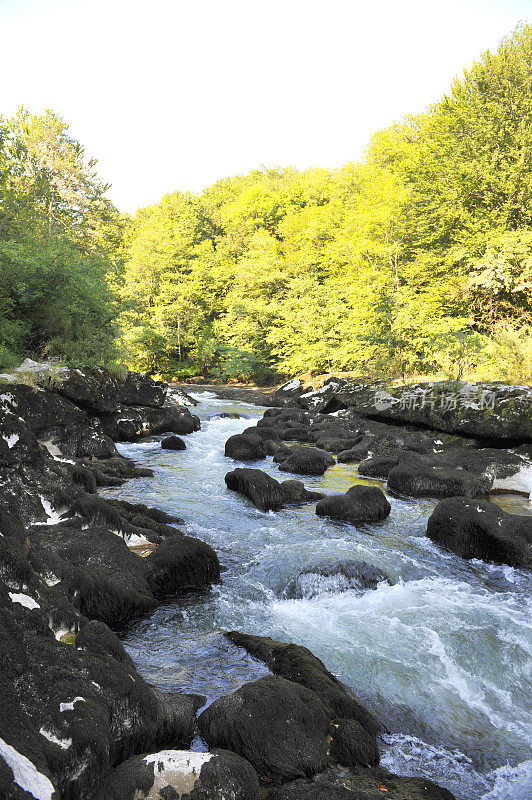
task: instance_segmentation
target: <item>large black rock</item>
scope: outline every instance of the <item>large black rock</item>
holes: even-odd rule
[[[249,762],[232,752],[221,750],[207,753],[179,750],[164,750],[164,751],[132,757],[116,768],[105,782],[94,800],[141,800],[145,798],[160,798],[166,800],[178,800],[182,798],[192,798],[196,800],[213,800],[226,798],[232,800],[258,800],[258,779],[255,771]]]
[[[34,527],[29,530],[30,558],[34,568],[54,576],[58,583],[54,590],[59,591],[87,618],[101,621],[113,627],[119,627],[137,616],[153,609],[156,603],[148,583],[150,572],[146,559],[141,558],[130,551],[122,537],[102,528],[92,525],[83,530],[82,525],[68,522],[51,526]]]
[[[330,768],[310,780],[300,779],[275,789],[269,796],[269,800],[380,800],[384,797],[390,800],[454,800],[452,793],[426,778],[404,777],[396,775],[379,766],[369,767],[356,766],[349,770]]]
[[[532,441],[532,387],[490,383],[482,384],[464,383],[460,381],[448,382],[426,382],[412,385],[392,386],[381,383],[361,383],[355,380],[348,380],[337,391],[335,398],[338,403],[361,415],[396,423],[411,424],[477,439],[511,443]]]
[[[204,588],[218,581],[220,577],[220,566],[216,552],[206,543],[199,539],[187,536],[177,535],[166,540],[144,559],[150,570],[148,581],[151,590],[155,596],[159,598],[192,590]]]
[[[318,502],[316,506],[316,514],[320,516],[327,516],[337,520],[354,523],[363,522],[374,522],[383,520],[388,516],[391,510],[391,506],[380,488],[362,485],[355,485],[342,495],[331,495]]]
[[[490,562],[528,569],[532,568],[532,517],[509,514],[490,501],[466,499],[460,496],[440,501],[427,522],[427,536],[437,543],[466,559],[475,558]]]
[[[179,437],[174,435],[164,438],[161,442],[161,448],[166,450],[181,451],[186,449],[186,445],[184,441]]]
[[[318,448],[312,447],[291,447],[287,453],[287,457],[282,460],[279,467],[280,471],[293,473],[303,475],[309,475],[318,476],[324,474],[329,467],[335,464],[335,459],[327,452]]]
[[[201,698],[173,695],[171,713],[168,700],[152,690],[138,674],[118,639],[108,630],[85,632],[86,620],[77,618],[79,640],[72,646],[56,639],[49,625],[52,611],[46,586],[30,576],[30,586],[19,586],[8,593],[0,584],[0,689],[2,700],[0,725],[0,797],[21,800],[32,797],[67,797],[71,800],[88,800],[98,788],[102,778],[112,765],[135,753],[166,745],[171,741],[177,746],[190,747],[195,711],[201,703]]]
[[[327,712],[315,693],[305,687],[279,677],[266,676],[219,698],[201,714],[198,721],[200,732],[210,747],[219,747],[232,750],[247,759],[256,769],[260,777],[269,777],[280,780],[309,776],[321,771],[327,763],[326,737],[329,720]]]
[[[239,468],[226,474],[225,481],[228,488],[245,496],[261,511],[278,510],[285,506],[317,500],[323,497],[323,493],[307,491],[301,481],[290,480],[280,483],[263,471],[256,469],[244,469]]]
[[[381,727],[377,720],[346,688],[337,678],[328,671],[323,663],[308,649],[299,645],[282,643],[267,637],[255,636],[233,631],[225,634],[233,643],[245,649],[252,655],[264,662],[275,674],[292,681],[312,690],[320,699],[327,711],[329,718],[340,717],[357,720],[371,735],[375,734]]]
[[[489,493],[494,479],[481,474],[470,472],[460,468],[441,466],[442,462],[433,457],[410,452],[405,452],[400,456],[398,464],[389,471],[388,478],[388,488],[398,494],[419,497],[429,496],[438,497],[450,497],[455,496],[474,497]]]
[[[168,387],[165,383],[157,381],[142,373],[128,372],[123,376],[113,375],[104,369],[88,370],[71,369],[61,375],[60,379],[53,383],[49,388],[81,407],[95,413],[114,413],[120,405],[151,407],[159,407],[163,405]]]
[[[225,456],[237,460],[256,460],[265,458],[266,454],[263,441],[259,436],[255,436],[239,434],[235,434],[226,441],[225,448]]]

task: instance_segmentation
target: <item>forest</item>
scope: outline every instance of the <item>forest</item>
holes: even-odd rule
[[[25,357],[52,358],[79,366],[120,365],[179,380],[193,377],[272,383],[299,373],[349,372],[363,376],[409,379],[425,376],[532,382],[532,25],[523,25],[454,81],[450,92],[421,115],[409,117],[372,136],[364,161],[333,169],[258,168],[247,175],[224,178],[197,195],[175,191],[132,216],[120,213],[107,198],[107,189],[82,145],[70,136],[68,124],[52,109],[37,115],[22,107],[13,118],[0,118],[0,370],[9,371]],[[177,146],[170,134],[162,146]]]

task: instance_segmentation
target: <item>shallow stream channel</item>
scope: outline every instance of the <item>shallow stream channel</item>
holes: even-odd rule
[[[224,475],[237,466],[258,467],[279,480],[293,477],[279,472],[272,459],[243,465],[224,457],[224,443],[263,415],[263,407],[220,399],[208,391],[195,394],[202,430],[185,437],[187,451],[162,451],[159,439],[118,446],[121,453],[154,470],[154,477],[133,479],[120,488],[104,490],[103,495],[157,507],[184,519],[183,531],[209,543],[216,550],[224,570],[221,583],[205,593],[185,596],[158,608],[151,616],[134,623],[121,636],[144,679],[162,689],[203,694],[209,703],[222,694],[268,673],[266,667],[222,637],[220,630],[239,630],[306,646],[384,722],[389,732],[379,739],[383,766],[402,775],[423,775],[450,789],[461,800],[528,800],[532,795],[531,725],[532,665],[531,578],[526,572],[476,561],[468,562],[441,550],[425,536],[426,522],[437,501],[399,499],[387,493],[393,511],[383,523],[355,526],[316,517],[314,503],[277,512],[261,513],[247,499],[226,489]],[[311,563],[364,559],[384,571],[393,582],[362,593],[347,585],[345,578],[309,575],[301,586],[302,599],[283,599],[283,588]],[[356,482],[383,486],[382,482],[359,479],[354,464],[335,464],[321,477],[302,478],[306,487],[327,493],[344,492]],[[526,499],[504,496],[499,502],[508,511],[527,514]],[[193,749],[207,749],[198,737]],[[241,415],[237,418],[221,417],[222,413]]]

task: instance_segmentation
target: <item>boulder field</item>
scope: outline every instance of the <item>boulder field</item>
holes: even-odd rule
[[[504,513],[488,499],[497,493],[514,492],[532,499],[532,388],[490,384],[435,383],[396,387],[331,378],[318,390],[306,390],[297,378],[283,385],[269,400],[271,406],[256,424],[228,441],[225,454],[234,461],[259,460],[271,456],[279,471],[299,475],[322,475],[337,462],[357,464],[359,477],[383,481],[389,494],[404,498],[428,497],[446,500],[435,509],[426,534],[436,542],[466,559],[476,558],[526,569],[532,564],[530,524],[532,517]],[[315,506],[316,515],[354,525],[379,523],[391,513],[391,506],[380,487],[357,485],[340,494],[323,496]],[[263,503],[258,487],[274,485],[275,481],[263,471],[238,468],[226,475],[227,486],[252,500],[260,510],[278,510],[287,502]],[[311,498],[300,483],[300,502],[311,502]]]

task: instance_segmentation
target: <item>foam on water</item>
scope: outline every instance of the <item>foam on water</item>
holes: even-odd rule
[[[467,562],[443,551],[425,536],[426,522],[437,501],[388,498],[392,506],[390,517],[380,524],[351,526],[315,516],[313,503],[265,515],[239,495],[225,489],[224,475],[241,464],[223,456],[225,440],[249,426],[263,411],[252,405],[217,400],[212,392],[194,392],[203,429],[186,437],[187,451],[161,451],[159,439],[120,446],[120,451],[154,470],[154,477],[133,479],[120,488],[104,490],[106,496],[141,500],[186,519],[187,532],[209,542],[217,551],[224,567],[223,582],[201,595],[194,595],[158,608],[151,617],[134,624],[123,641],[145,677],[160,688],[195,691],[212,700],[224,692],[267,673],[266,667],[223,638],[219,631],[234,629],[309,646],[328,668],[356,692],[385,723],[390,733],[381,744],[386,765],[400,773],[426,776],[451,789],[461,800],[524,798],[523,787],[529,779],[529,711],[532,634],[530,607],[531,576],[522,571],[475,561]],[[297,600],[282,599],[283,588],[307,567],[326,558],[328,562],[359,559],[379,567],[394,583],[363,592],[329,578]],[[344,491],[359,480],[354,465],[336,464],[324,476],[303,478],[306,487],[327,492]],[[245,465],[259,468],[279,480],[288,478],[270,458]],[[237,412],[246,418],[237,419],[215,416],[222,412]]]

